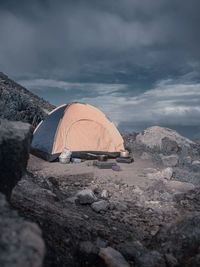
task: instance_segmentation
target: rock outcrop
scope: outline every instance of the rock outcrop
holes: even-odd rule
[[[13,187],[14,187],[21,178],[24,173],[26,169],[27,162],[29,157],[29,150],[30,144],[32,137],[32,127],[28,124],[20,122],[11,122],[4,120],[0,120],[0,192],[4,193],[9,199]]]
[[[178,152],[179,148],[188,147],[195,144],[194,142],[182,136],[175,131],[174,130],[158,126],[154,126],[149,128],[148,128],[141,133],[137,135],[136,140],[136,142],[140,143],[150,148],[157,148],[161,150],[166,150],[166,152]]]
[[[7,76],[0,72],[0,118],[16,121],[21,121],[29,123],[35,127],[47,114],[50,111],[55,107],[46,101],[33,94],[29,91],[23,87],[7,77]]]
[[[5,267],[42,267],[45,251],[45,247],[42,238],[41,230],[39,228],[35,223],[28,222],[23,219],[18,215],[16,211],[13,211],[5,199],[5,198],[0,192],[0,227],[1,231],[0,238],[0,266]]]
[[[0,190],[3,194],[0,193],[0,227],[1,231],[0,238],[0,266],[5,267],[42,267],[45,253],[45,246],[42,237],[41,231],[36,224],[26,221],[18,215],[8,203],[5,197],[10,200],[10,195],[13,188],[22,177],[26,171],[26,167],[29,156],[29,149],[32,136],[32,126],[21,122],[10,122],[6,120],[0,120]]]

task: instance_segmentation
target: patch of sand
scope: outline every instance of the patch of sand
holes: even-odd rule
[[[28,164],[28,170],[38,175],[45,177],[53,177],[57,178],[62,177],[73,175],[79,175],[83,174],[85,175],[93,173],[95,178],[102,179],[104,180],[108,178],[114,182],[119,180],[128,185],[131,186],[133,185],[143,187],[149,186],[152,182],[146,175],[146,168],[156,168],[150,160],[144,160],[136,158],[134,162],[130,164],[121,163],[117,163],[120,167],[122,171],[114,171],[110,169],[100,169],[93,165],[93,161],[87,161],[77,164],[72,163],[68,164],[62,164],[58,162],[54,162],[50,163],[34,156],[30,154],[30,158]],[[111,162],[116,160],[108,160]]]

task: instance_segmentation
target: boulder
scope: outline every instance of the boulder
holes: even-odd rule
[[[10,207],[2,194],[0,194],[0,226],[1,230],[0,239],[0,266],[5,267],[38,267],[42,267],[45,252],[45,248],[44,243],[41,236],[42,236],[41,230],[39,228],[35,223],[28,222],[23,219],[18,215],[16,211],[13,211]]]
[[[109,202],[105,200],[102,200],[92,203],[91,208],[92,206],[92,209],[96,212],[107,211],[109,207]]]
[[[27,163],[29,156],[29,149],[32,136],[32,127],[28,124],[20,122],[10,122],[6,120],[0,120],[0,192],[4,193],[9,199],[11,192],[13,188],[21,178],[24,173],[26,169]]]
[[[94,193],[91,189],[85,189],[80,191],[79,191],[76,196],[77,197],[80,204],[91,204],[96,201],[97,201],[97,198]]]
[[[178,152],[178,148],[186,147],[190,147],[190,146],[195,144],[194,142],[182,136],[175,131],[171,129],[166,128],[157,126],[153,126],[153,127],[148,128],[141,133],[136,136],[136,142],[138,143],[146,146],[153,149],[156,148],[162,151],[163,149],[166,150],[171,153],[172,152]],[[170,147],[169,145],[170,142]]]
[[[101,248],[99,254],[99,255],[104,261],[106,265],[106,266],[111,267],[130,267],[130,266],[121,253],[111,247],[107,247],[105,248]]]

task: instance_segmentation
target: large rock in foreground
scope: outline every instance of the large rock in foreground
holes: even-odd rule
[[[105,266],[103,265],[98,265],[101,260],[98,254],[100,248],[104,247],[107,243],[116,245],[124,240],[128,240],[131,236],[134,240],[140,235],[138,230],[136,231],[135,227],[119,220],[114,221],[111,217],[111,210],[107,210],[107,214],[98,213],[93,210],[90,205],[75,203],[71,203],[67,201],[71,194],[73,189],[73,196],[78,187],[73,188],[69,185],[76,180],[76,175],[67,176],[62,178],[61,177],[52,179],[52,177],[45,178],[34,176],[26,175],[18,183],[16,187],[12,190],[11,201],[12,205],[32,220],[38,223],[42,229],[47,248],[47,253],[44,265],[50,267],[58,266],[61,267],[68,266],[72,267],[85,266]],[[59,183],[64,182],[66,190],[60,190]]]
[[[32,127],[28,124],[20,122],[9,122],[5,120],[0,120],[0,192],[4,193],[9,199],[12,189],[17,183],[21,178],[26,169],[27,163],[29,156],[29,149],[32,136]]]
[[[200,240],[200,227],[199,229],[200,221],[200,214],[198,213],[187,216],[183,218],[178,221],[176,221],[170,225],[165,227],[159,232],[154,241],[157,247],[159,243],[159,247],[165,255],[170,253],[178,262],[180,264],[177,266],[199,266],[199,264],[190,265],[189,262],[195,262],[199,256]]]
[[[1,231],[0,238],[0,267],[41,267],[42,265],[45,252],[45,248],[44,243],[41,237],[41,232],[37,225],[33,223],[28,222],[18,216],[17,212],[11,210],[3,195],[0,193],[0,227]]]

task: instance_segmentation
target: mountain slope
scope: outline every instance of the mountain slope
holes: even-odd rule
[[[27,122],[35,126],[46,116],[47,113],[55,107],[43,99],[35,95],[29,91],[25,88],[10,79],[4,74],[0,71],[0,118],[4,118],[9,120],[13,120]]]

